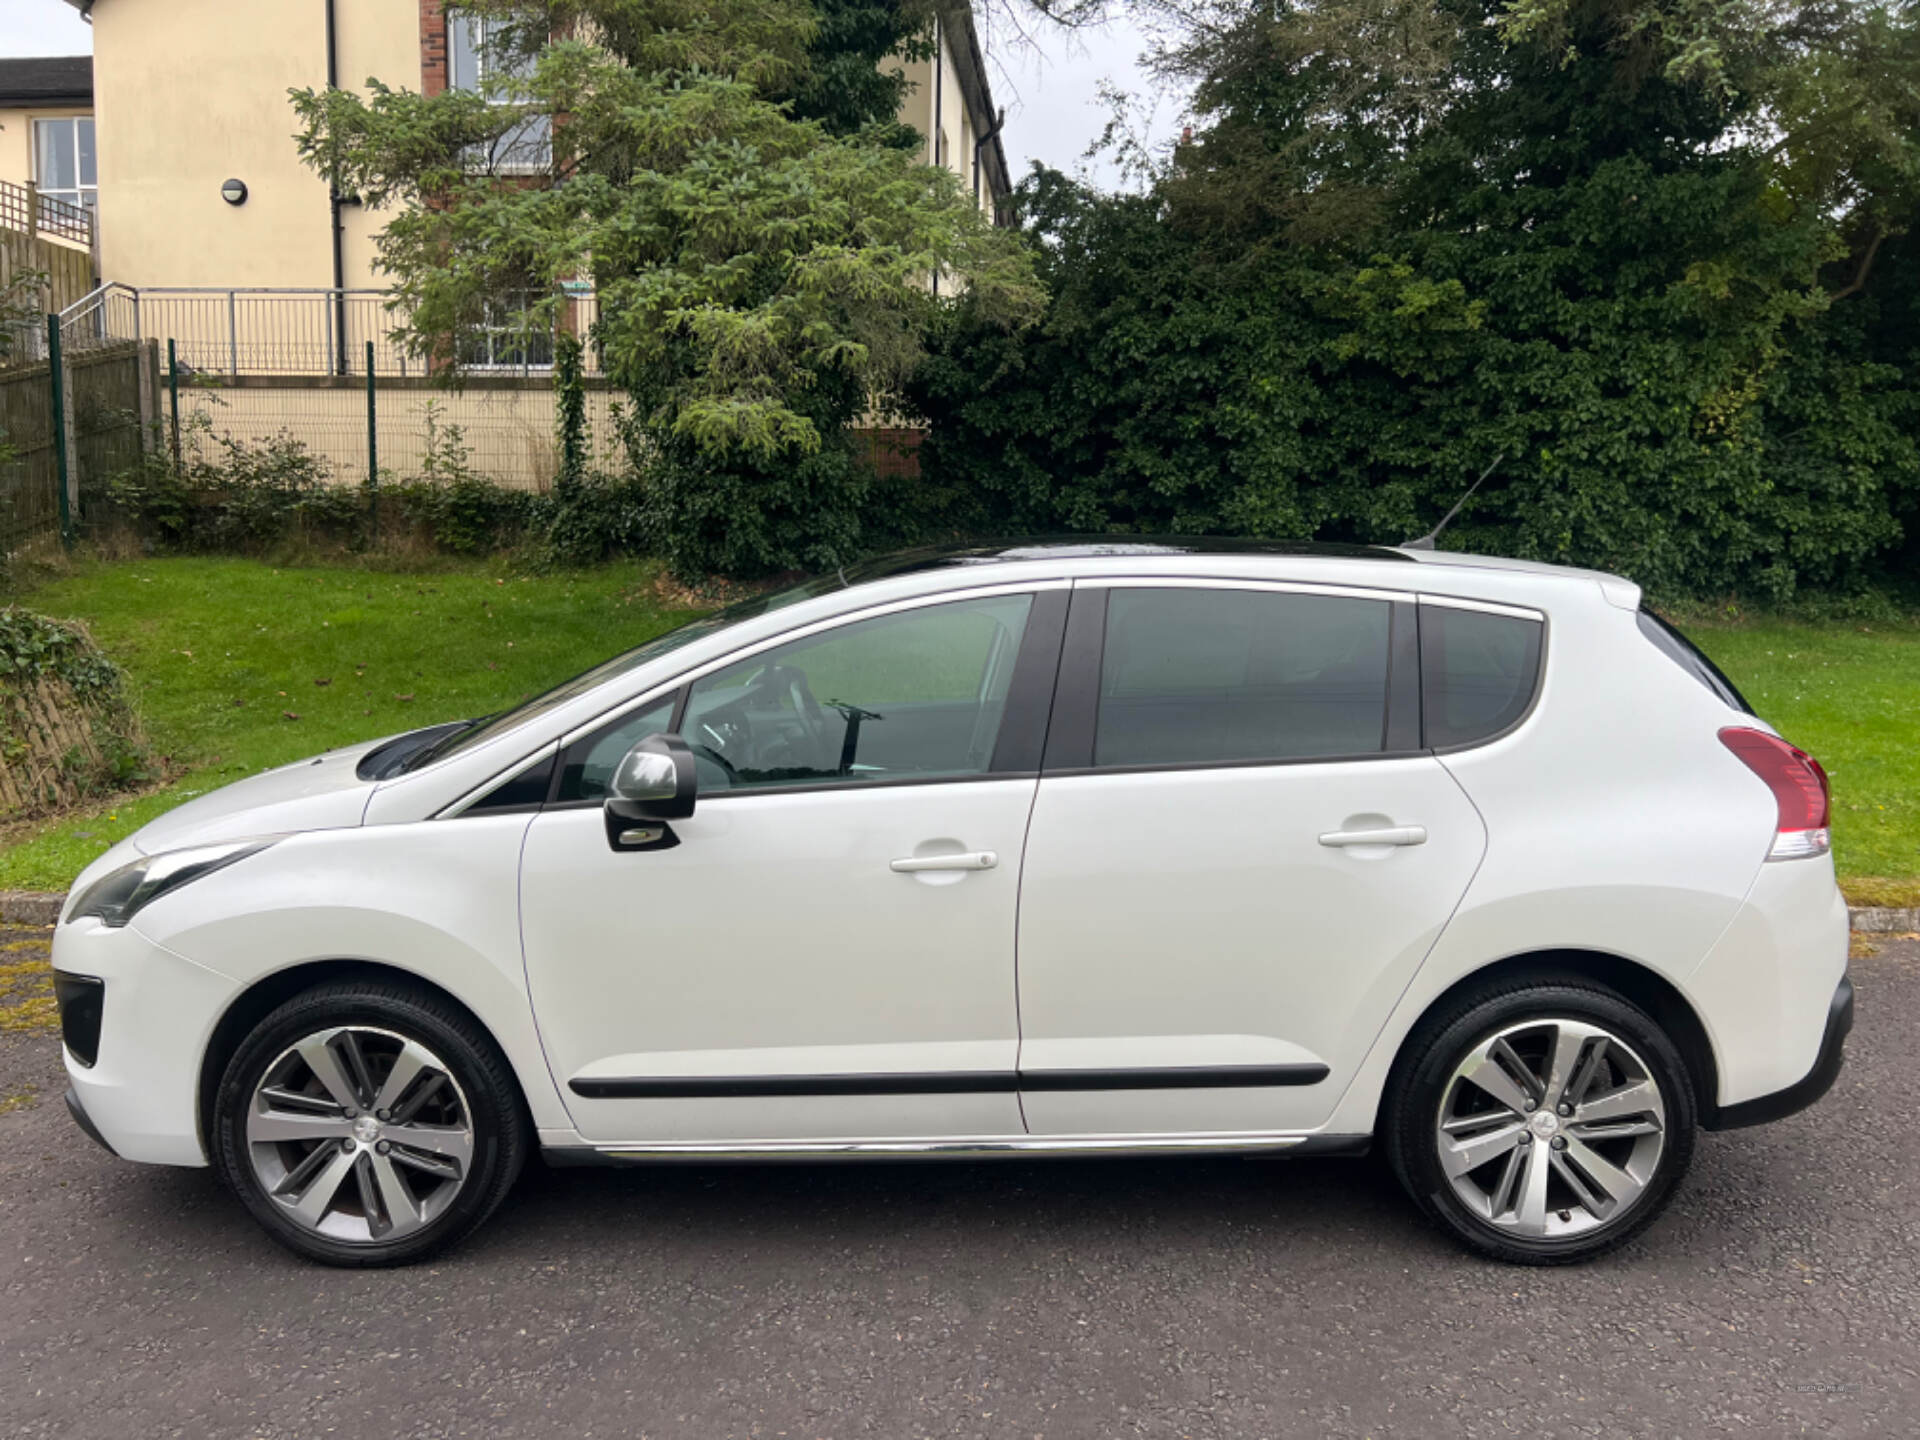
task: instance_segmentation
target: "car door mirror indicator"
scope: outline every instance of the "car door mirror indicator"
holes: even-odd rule
[[[609,845],[616,850],[647,850],[671,848],[680,842],[668,822],[686,818],[694,812],[697,782],[694,758],[688,745],[677,735],[655,733],[636,743],[615,768],[604,807]]]

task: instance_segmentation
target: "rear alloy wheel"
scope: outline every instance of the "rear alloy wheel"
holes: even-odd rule
[[[1654,1022],[1615,994],[1581,985],[1536,984],[1486,996],[1428,1037],[1389,1114],[1388,1152],[1404,1183],[1426,1208],[1482,1253],[1521,1263],[1560,1263],[1590,1258],[1621,1243],[1656,1217],[1691,1159],[1695,1105],[1684,1064]]]
[[[525,1148],[517,1097],[489,1040],[424,995],[381,987],[328,987],[302,995],[268,1016],[234,1055],[218,1098],[219,1163],[222,1173],[275,1238],[310,1258],[341,1265],[374,1265],[417,1259],[456,1240],[490,1214],[517,1171]]]

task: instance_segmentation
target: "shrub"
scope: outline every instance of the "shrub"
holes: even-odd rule
[[[294,533],[335,534],[353,528],[365,506],[355,490],[332,484],[328,465],[285,430],[258,444],[213,431],[209,417],[199,413],[187,425],[191,459],[177,468],[162,451],[150,451],[108,483],[108,499],[120,519],[168,548],[205,551],[257,551]]]
[[[0,814],[13,818],[157,779],[160,768],[148,750],[118,669],[102,655],[80,625],[55,621],[12,606],[0,610]]]

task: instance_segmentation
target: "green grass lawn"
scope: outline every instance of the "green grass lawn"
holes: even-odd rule
[[[0,888],[62,889],[91,857],[167,808],[234,778],[343,744],[442,720],[496,711],[686,619],[694,612],[668,609],[654,596],[654,568],[636,563],[561,574],[519,575],[489,562],[414,574],[356,568],[278,568],[239,559],[167,559],[87,564],[21,598],[43,614],[80,617],[124,668],[153,743],[183,774],[164,789],[34,828],[0,853]],[[1752,619],[1733,626],[1691,622],[1687,631],[1732,677],[1763,716],[1824,763],[1834,782],[1836,858],[1851,895],[1860,903],[1920,903],[1920,624],[1800,623]]]
[[[1688,634],[1733,679],[1759,714],[1824,765],[1833,784],[1835,857],[1849,894],[1856,903],[1920,904],[1920,623],[1834,622],[1818,625],[1756,619],[1735,626],[1685,625]]]
[[[665,609],[653,594],[654,567],[630,564],[559,574],[522,575],[484,563],[415,574],[356,568],[277,568],[244,559],[178,559],[86,564],[20,598],[20,603],[56,618],[80,617],[125,673],[154,748],[184,774],[163,789],[35,827],[0,853],[0,889],[64,889],[79,869],[115,841],[185,799],[251,773],[356,741],[506,707],[689,618],[696,612]]]

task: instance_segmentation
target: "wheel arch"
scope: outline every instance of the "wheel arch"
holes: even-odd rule
[[[1513,955],[1467,973],[1431,999],[1401,1038],[1375,1110],[1374,1128],[1376,1133],[1388,1110],[1388,1106],[1432,1021],[1465,993],[1486,985],[1515,979],[1578,980],[1602,984],[1646,1012],[1667,1033],[1686,1064],[1702,1124],[1710,1124],[1717,1113],[1718,1069],[1708,1032],[1692,1004],[1670,980],[1643,964],[1612,953],[1577,949],[1551,949]]]
[[[422,991],[462,1014],[494,1047],[508,1073],[512,1074],[523,1119],[530,1131],[533,1124],[524,1082],[505,1047],[480,1015],[455,993],[415,972],[381,962],[351,959],[321,959],[302,962],[260,977],[232,999],[213,1028],[201,1058],[196,1090],[196,1123],[203,1152],[211,1154],[213,1115],[220,1079],[246,1036],[265,1016],[296,995],[320,985],[358,980],[405,986]]]

